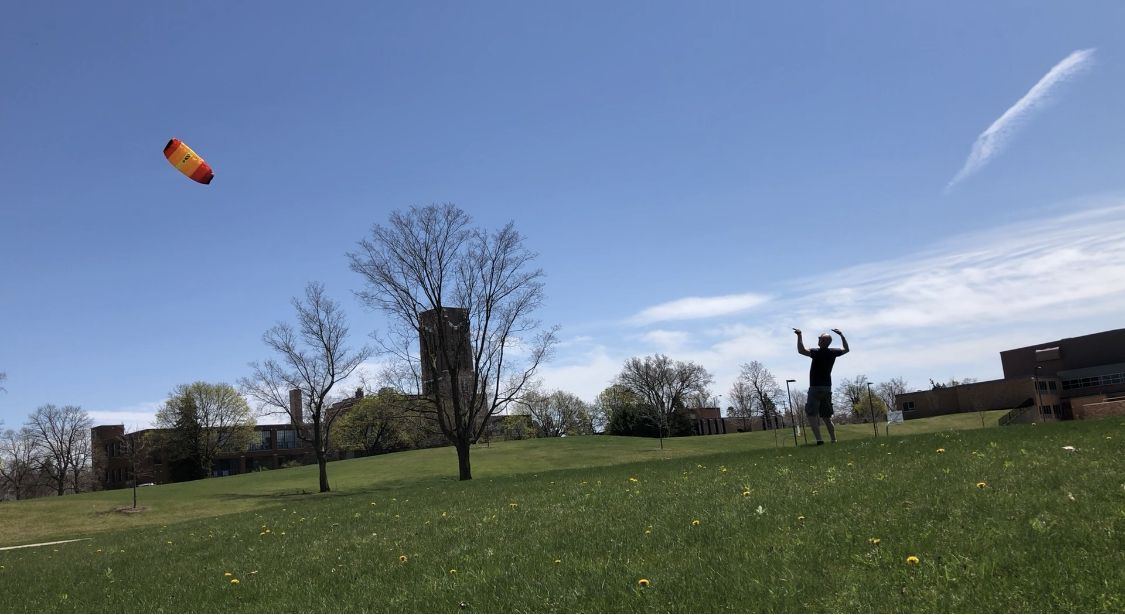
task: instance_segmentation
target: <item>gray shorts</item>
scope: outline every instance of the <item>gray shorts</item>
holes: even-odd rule
[[[810,386],[807,393],[808,399],[805,409],[806,414],[811,417],[818,416],[824,418],[828,418],[833,415],[832,398],[832,386]]]

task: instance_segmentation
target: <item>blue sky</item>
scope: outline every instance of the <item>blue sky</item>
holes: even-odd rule
[[[363,281],[348,269],[345,253],[393,210],[436,202],[455,202],[486,227],[514,220],[548,277],[542,321],[563,326],[557,357],[543,372],[544,384],[592,398],[630,357],[660,352],[700,362],[715,374],[714,392],[725,395],[741,363],[759,359],[781,378],[807,379],[807,359],[796,354],[790,326],[815,333],[839,325],[854,351],[837,363],[836,376],[903,377],[917,387],[932,379],[1000,377],[999,350],[1125,326],[1119,311],[1125,297],[1125,48],[1125,6],[1115,2],[874,3],[632,2],[197,3],[5,3],[0,15],[0,369],[8,374],[0,417],[12,428],[39,404],[79,404],[100,421],[142,425],[178,382],[232,382],[248,374],[247,362],[269,357],[260,335],[277,321],[294,318],[288,299],[319,280],[349,313],[355,346],[386,323],[353,299]],[[160,152],[173,135],[195,149],[216,171],[212,185],[197,185],[175,172]]]

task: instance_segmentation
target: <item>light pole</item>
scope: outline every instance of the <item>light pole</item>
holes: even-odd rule
[[[787,379],[786,382],[787,396],[790,412],[792,418],[794,435],[794,443],[796,446],[798,434],[796,424],[796,416],[794,412],[791,393],[789,386],[789,383],[796,381],[792,379]],[[807,445],[807,433],[805,436]]]
[[[869,407],[872,419],[873,425],[873,429],[875,438],[877,439],[877,427],[874,414],[873,407],[871,387],[871,383],[867,382],[866,384],[868,392],[869,402]]]
[[[1040,390],[1038,377],[1041,366],[1036,366],[1033,378],[1033,382],[1038,402],[1037,413],[1041,422],[1043,418],[1043,413],[1042,396]]]

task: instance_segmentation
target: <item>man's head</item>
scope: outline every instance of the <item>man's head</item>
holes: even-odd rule
[[[818,344],[820,348],[828,348],[832,341],[832,334],[824,333],[819,336],[818,340]]]

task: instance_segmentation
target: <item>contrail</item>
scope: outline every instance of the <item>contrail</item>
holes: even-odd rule
[[[1048,102],[1050,91],[1060,82],[1075,75],[1090,64],[1095,50],[1091,48],[1074,52],[1057,64],[1024,96],[982,133],[977,138],[963,167],[949,183],[946,188],[947,192],[957,183],[981,169],[996,155],[1001,152],[1010,137],[1031,114],[1036,108]]]

